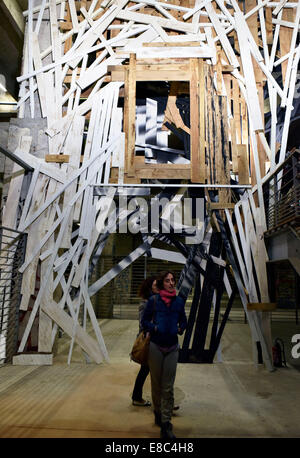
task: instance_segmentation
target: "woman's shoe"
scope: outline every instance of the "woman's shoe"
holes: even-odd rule
[[[161,424],[161,431],[160,435],[161,439],[166,439],[171,440],[176,439],[176,436],[173,434],[172,425],[170,422],[166,422]]]
[[[180,406],[178,405],[174,405],[173,407],[173,411],[176,411],[180,409]]]
[[[161,413],[159,413],[155,411],[154,410],[155,420],[155,424],[160,427],[162,426],[161,417]]]
[[[132,400],[132,403],[134,406],[138,406],[147,407],[151,406],[151,402],[149,401],[147,401],[143,399],[139,400]]]

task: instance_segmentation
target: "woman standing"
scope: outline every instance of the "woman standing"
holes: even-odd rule
[[[139,291],[139,295],[142,299],[139,306],[139,333],[143,330],[141,322],[144,310],[149,298],[154,294],[158,293],[158,289],[156,287],[156,277],[152,276],[144,280],[141,285]],[[141,367],[135,381],[134,389],[132,395],[132,404],[135,406],[141,406],[146,407],[151,406],[151,402],[144,400],[142,396],[143,387],[146,379],[149,373],[149,365],[141,365]]]
[[[149,331],[151,335],[150,342],[148,362],[150,368],[152,399],[154,407],[155,423],[161,427],[161,439],[175,439],[172,429],[171,418],[174,405],[174,384],[179,353],[178,334],[183,334],[187,324],[187,320],[184,308],[185,302],[180,296],[176,296],[175,282],[176,283],[174,272],[167,271],[161,273],[157,279],[156,285],[159,290],[155,301],[153,295],[148,301],[142,319],[142,326],[145,331]]]

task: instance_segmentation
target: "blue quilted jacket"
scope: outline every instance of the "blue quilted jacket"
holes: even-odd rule
[[[143,329],[150,332],[151,336],[150,340],[158,345],[162,347],[170,347],[178,343],[178,334],[182,334],[186,328],[187,324],[187,320],[184,307],[186,302],[179,296],[174,296],[169,307],[165,303],[161,298],[159,294],[157,294],[150,297],[144,311],[141,322]]]

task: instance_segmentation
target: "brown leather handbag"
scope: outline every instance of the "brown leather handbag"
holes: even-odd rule
[[[134,343],[130,354],[131,360],[142,365],[148,364],[147,363],[149,350],[150,338],[150,334],[143,331],[141,331],[137,337]]]
[[[146,365],[148,360],[149,347],[150,343],[150,333],[148,332],[146,333],[143,329],[138,335],[133,345],[130,355],[131,360],[137,363],[142,365]],[[156,297],[155,295],[154,301],[153,318],[154,316],[156,304]]]

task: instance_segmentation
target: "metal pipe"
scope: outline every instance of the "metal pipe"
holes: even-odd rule
[[[195,188],[236,188],[251,189],[252,185],[237,185],[215,184],[184,184],[180,183],[168,184],[157,184],[147,183],[149,184],[144,183],[140,184],[141,183],[135,184],[123,184],[109,183],[107,184],[94,184],[91,186],[96,187],[109,187],[113,186],[118,187],[158,187],[162,188],[167,187],[175,188],[173,187]]]

